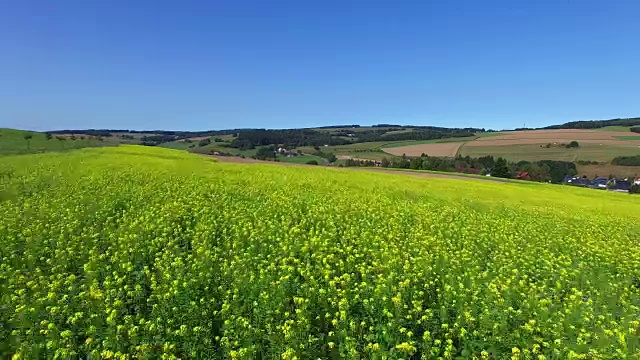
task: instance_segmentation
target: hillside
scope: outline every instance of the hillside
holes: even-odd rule
[[[77,137],[65,136],[53,136],[49,137],[44,133],[25,131],[12,129],[0,128],[0,155],[32,153],[55,151],[61,151],[80,148],[102,146],[108,144],[94,137],[85,135],[78,135]]]
[[[170,131],[87,130],[91,133],[110,134],[135,138],[135,142],[205,154],[220,154],[245,157],[255,157],[260,148],[272,146],[302,153],[305,157],[277,156],[275,160],[287,162],[299,162],[314,161],[328,165],[327,159],[338,159],[337,164],[346,164],[347,160],[380,162],[384,159],[391,161],[402,156],[417,157],[425,154],[431,157],[448,157],[465,156],[476,158],[488,156],[501,157],[513,163],[523,162],[559,161],[576,163],[578,173],[592,177],[599,174],[627,177],[640,176],[640,166],[617,167],[610,164],[614,157],[640,155],[640,133],[630,131],[640,125],[640,118],[619,119],[570,122],[537,130],[495,131],[476,128],[451,128],[424,126],[381,124],[372,126],[342,125],[303,129],[272,130],[264,129],[235,129],[192,132]],[[581,146],[569,149],[564,145],[576,140]],[[453,166],[436,170],[455,171]],[[83,132],[81,130],[68,130],[61,133]]]
[[[0,287],[3,298],[0,316],[0,358],[94,357],[109,358],[276,358],[287,359],[388,358],[541,358],[632,358],[640,353],[640,244],[640,203],[630,195],[532,183],[501,183],[413,177],[347,169],[225,163],[183,151],[139,146],[120,146],[56,153],[0,157],[3,185],[0,189]]]
[[[447,128],[441,127],[381,124],[372,126],[347,125],[302,129],[271,130],[267,129],[234,129],[210,131],[177,131],[83,130],[67,130],[55,132],[56,137],[62,136],[66,139],[75,134],[76,142],[43,142],[35,139],[29,144],[18,136],[4,146],[4,153],[38,152],[73,147],[96,146],[95,141],[77,141],[81,137],[102,139],[103,144],[140,144],[177,149],[204,154],[216,154],[228,156],[248,157],[298,163],[315,162],[322,164],[352,165],[359,162],[379,166],[383,163],[398,161],[401,156],[418,157],[424,154],[430,157],[451,158],[461,156],[470,158],[465,164],[450,162],[446,165],[432,167],[428,170],[452,171],[491,172],[491,167],[474,168],[475,159],[486,157],[503,158],[510,162],[511,173],[528,172],[529,166],[514,165],[523,162],[539,163],[543,161],[570,162],[578,174],[592,177],[599,176],[633,177],[640,176],[640,166],[616,166],[611,163],[615,157],[640,155],[640,134],[637,129],[638,118],[622,119],[571,122],[537,130],[495,131],[478,128]],[[565,145],[575,141],[580,144],[576,147],[569,148]],[[285,149],[281,154],[268,154],[280,148]],[[537,181],[547,181],[550,177],[542,176]],[[558,173],[553,179],[563,178]]]
[[[479,135],[459,141],[455,139],[449,139],[434,142],[412,143],[407,143],[402,146],[382,146],[382,150],[392,156],[398,156],[404,154],[408,156],[419,156],[423,154],[448,157],[465,156],[476,158],[487,156],[500,157],[513,162],[527,161],[532,162],[547,160],[573,162],[578,165],[578,174],[592,177],[596,175],[606,176],[613,174],[620,176],[640,176],[640,167],[636,166],[621,167],[611,166],[611,161],[617,156],[631,156],[640,154],[640,135],[626,130],[626,134],[618,128],[614,129],[557,129],[514,131],[505,131],[485,136]],[[579,142],[579,146],[574,148],[567,148],[567,144],[573,141]]]
[[[640,126],[640,116],[635,118],[631,118],[603,120],[574,121],[565,123],[560,125],[554,125],[545,128],[547,129],[599,129],[608,127],[609,128],[628,128],[634,126]]]

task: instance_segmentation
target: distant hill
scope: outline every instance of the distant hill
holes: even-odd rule
[[[71,149],[102,146],[109,145],[109,143],[102,140],[98,137],[83,135],[76,136],[72,135],[55,135],[44,133],[2,128],[0,128],[0,155],[9,155],[55,151],[61,151]]]
[[[636,126],[640,125],[640,117],[636,117],[634,118],[622,118],[606,120],[573,121],[558,125],[549,126],[542,129],[596,129],[611,126],[622,126],[627,127]]]

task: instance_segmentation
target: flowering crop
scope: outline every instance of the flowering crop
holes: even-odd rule
[[[608,359],[632,358],[640,353],[640,204],[632,196],[541,184],[515,184],[421,178],[338,169],[216,163],[210,159],[171,150],[125,146],[115,148],[87,149],[66,153],[0,157],[0,358],[164,358],[274,358],[282,359],[337,358]]]

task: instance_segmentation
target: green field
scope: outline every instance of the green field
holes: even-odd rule
[[[384,148],[391,148],[412,145],[436,143],[470,141],[477,137],[462,137],[460,138],[433,139],[431,140],[415,140],[368,142],[350,144],[346,145],[326,146],[320,147],[320,151],[333,153],[337,156],[347,156],[360,159],[380,160],[384,158],[390,159],[396,156],[383,151]],[[314,147],[308,146],[299,148],[306,153],[312,153],[315,151]]]
[[[395,130],[389,131],[383,134],[382,133],[382,137],[388,136],[390,135],[394,135],[413,132],[416,130],[412,129],[406,129],[404,130]]]
[[[380,147],[388,143],[384,142],[369,142],[363,143],[345,145],[329,146],[323,146],[318,148],[323,152],[328,153],[332,153],[339,157],[344,156],[363,159],[379,160],[384,157],[391,158],[392,156],[383,152]],[[316,152],[315,148],[310,146],[307,146],[298,148],[306,154],[312,154]]]
[[[183,150],[187,150],[193,148],[198,147],[198,142],[196,141],[191,142],[179,141],[171,141],[173,142],[162,143],[156,146],[170,149]]]
[[[84,136],[84,139],[79,136],[74,140],[64,136],[64,140],[60,140],[55,136],[48,140],[45,133],[33,132],[12,129],[0,128],[0,155],[5,155],[69,150],[87,147],[92,147],[103,146],[116,143],[118,141],[106,138],[102,141],[89,136]],[[30,139],[25,139],[25,135],[31,135]]]
[[[507,131],[503,131],[499,132],[497,131],[495,132],[485,132],[475,133],[476,137],[490,137],[507,135],[510,133]]]
[[[279,161],[284,162],[294,163],[305,164],[310,161],[315,161],[319,164],[324,164],[328,162],[323,158],[318,156],[305,154],[306,155],[301,155],[294,157],[279,156],[277,157]]]
[[[180,151],[152,147],[124,146],[75,150],[70,152],[0,157],[0,181],[0,359],[72,358],[261,359],[421,359],[580,359],[632,359],[640,353],[640,201],[632,195],[535,183],[501,183],[417,177],[348,169],[295,167],[272,164],[232,164]]]
[[[618,132],[629,132],[631,127],[632,126],[608,126],[596,129],[597,130],[620,131]]]
[[[631,135],[627,136],[616,136],[617,139],[624,140],[640,140],[640,135]]]
[[[575,161],[579,160],[607,162],[611,161],[614,157],[636,155],[640,154],[640,148],[636,145],[624,145],[622,141],[620,145],[606,144],[602,145],[590,143],[581,143],[579,148],[568,149],[563,147],[553,147],[549,148],[543,147],[539,144],[482,146],[461,146],[458,153],[464,156],[480,157],[481,156],[492,155],[496,157],[502,157],[511,161],[527,160],[527,161],[550,160]]]

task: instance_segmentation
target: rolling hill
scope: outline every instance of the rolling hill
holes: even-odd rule
[[[429,178],[322,167],[283,166],[271,163],[237,164],[160,147],[118,146],[39,154],[1,157],[0,222],[0,358],[92,357],[109,358],[405,358],[513,358],[514,354],[535,354],[537,358],[632,358],[639,353],[640,280],[640,203],[630,195],[528,182],[495,182]]]

